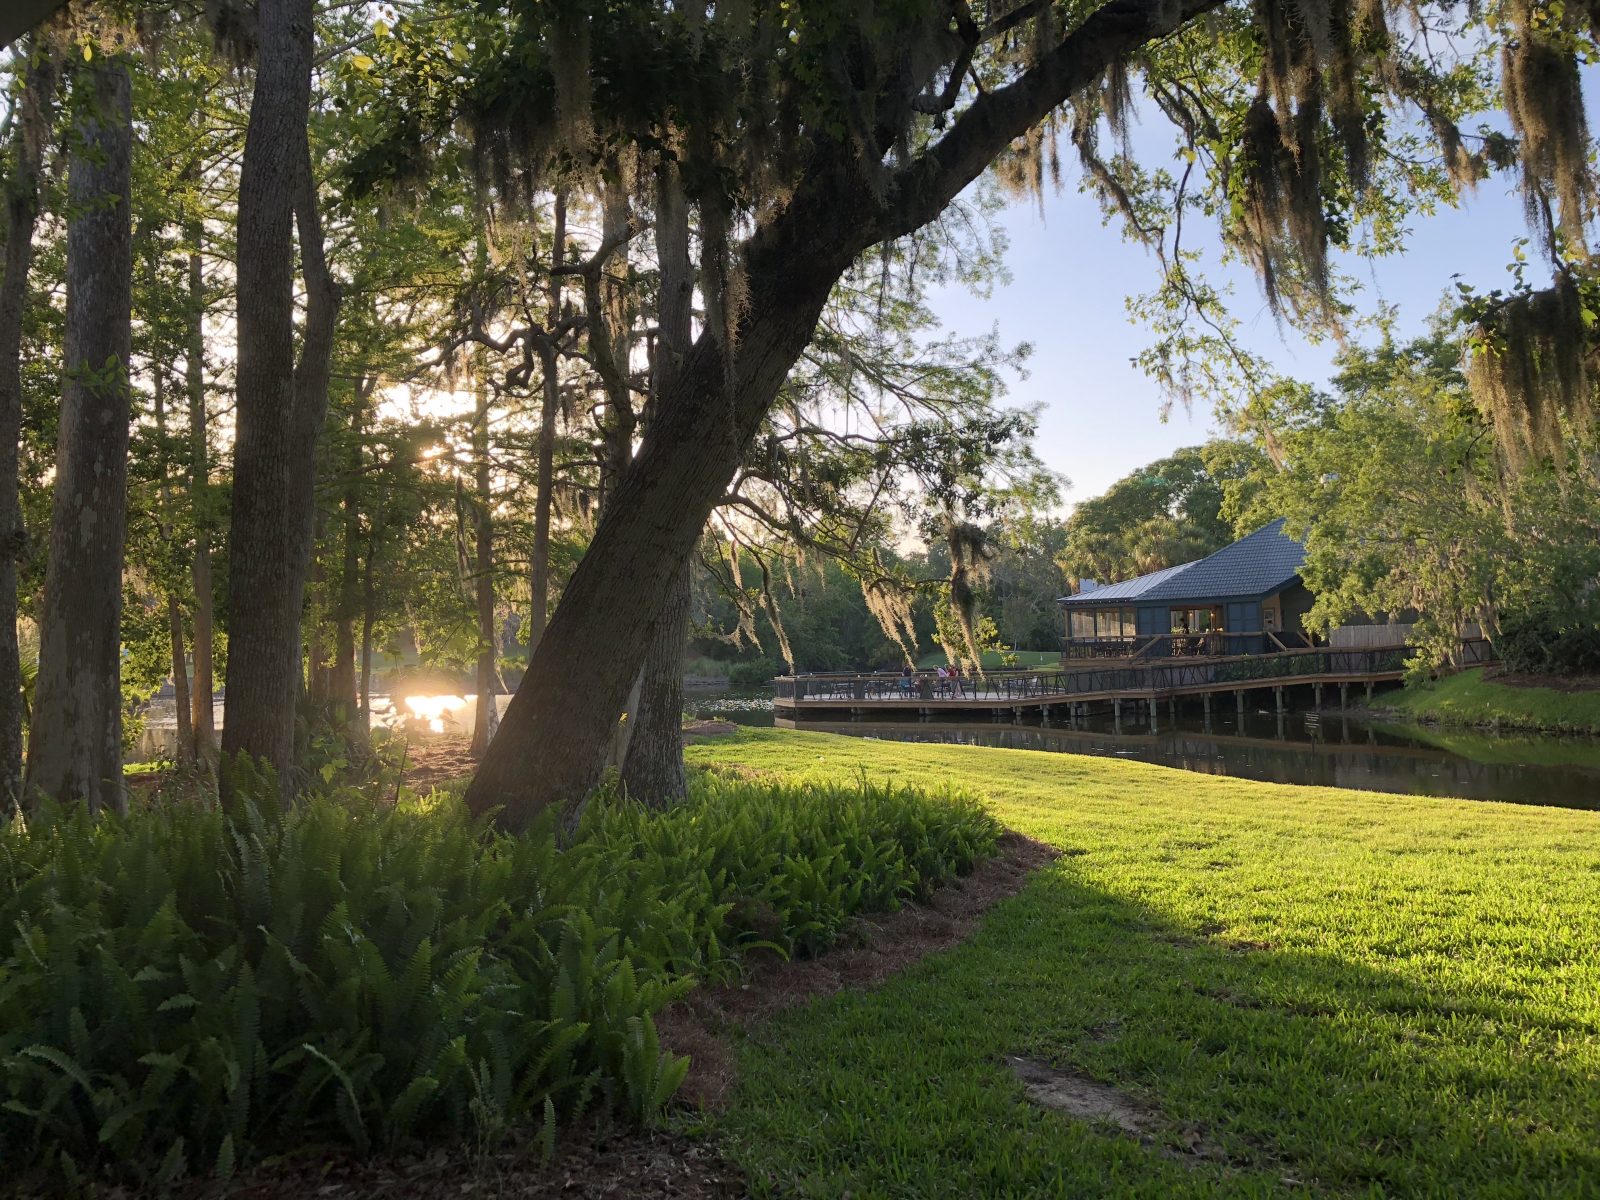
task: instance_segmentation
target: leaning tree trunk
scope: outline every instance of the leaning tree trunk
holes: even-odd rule
[[[1015,81],[987,92],[878,197],[845,146],[820,144],[805,179],[785,205],[742,244],[745,285],[736,316],[737,344],[725,344],[724,331],[709,327],[697,340],[676,386],[667,394],[564,594],[466,799],[477,812],[499,806],[504,825],[522,828],[549,804],[570,804],[569,821],[596,780],[613,725],[640,668],[668,591],[792,366],[809,342],[830,290],[859,253],[875,243],[913,232],[937,217],[1007,146],[1077,92],[1098,82],[1109,64],[1215,6],[1218,0],[1178,0],[1171,4],[1109,0]],[[887,155],[892,140],[886,133],[880,151]]]
[[[0,182],[5,198],[4,264],[0,274],[0,803],[9,808],[21,800],[24,701],[17,630],[17,569],[26,541],[19,496],[19,449],[22,413],[21,344],[39,203],[39,182],[43,149],[49,135],[55,78],[46,58],[27,43],[22,51],[30,54],[30,65],[14,118],[14,149],[8,177]]]
[[[621,779],[629,795],[660,805],[685,794],[687,787],[682,745],[683,667],[687,648],[692,592],[691,566],[687,557],[668,589],[664,609],[652,633]],[[658,323],[652,401],[645,421],[675,381],[692,343],[692,303],[693,285],[688,228],[688,211],[674,164],[667,163],[659,173],[655,229],[656,250],[659,268]]]
[[[70,171],[64,388],[53,495],[51,534],[41,621],[40,657],[28,758],[28,792],[85,802],[92,811],[126,809],[121,746],[120,627],[130,409],[131,299],[132,246],[129,201],[132,130],[129,71],[124,60],[105,55],[79,68],[78,85],[91,93],[77,123]]]
[[[497,691],[498,685],[493,546],[493,500],[489,450],[489,410],[487,389],[480,380],[477,386],[473,433],[475,502],[473,506],[475,533],[474,569],[477,616],[476,706],[471,753],[481,759],[496,734],[498,725]]]
[[[648,642],[669,591],[793,362],[807,345],[831,286],[848,265],[801,244],[768,267],[753,261],[749,268],[749,309],[731,370],[715,331],[702,334],[646,431],[639,455],[622,478],[537,650],[465,799],[476,812],[500,806],[502,824],[520,829],[550,804],[575,804],[596,782],[620,711],[644,662]]]
[[[259,6],[258,66],[240,178],[237,226],[237,394],[228,614],[229,643],[222,752],[252,756],[274,768],[285,801],[292,795],[295,719],[301,661],[300,619],[312,541],[316,447],[326,408],[330,351],[339,295],[326,266],[307,136],[313,42],[312,0],[262,0]],[[297,227],[307,300],[300,360],[295,360],[295,280],[293,232]]]
[[[194,600],[193,673],[190,701],[194,759],[201,763],[212,763],[217,749],[214,709],[214,671],[213,662],[214,604],[209,507],[207,501],[210,469],[207,408],[205,395],[203,322],[205,308],[203,266],[199,248],[201,229],[197,222],[190,230],[192,245],[188,258],[189,302],[185,371],[190,449],[188,500],[193,518],[195,542],[191,573]]]

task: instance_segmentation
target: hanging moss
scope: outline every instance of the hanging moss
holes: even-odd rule
[[[1584,246],[1583,223],[1596,198],[1589,170],[1590,144],[1577,61],[1571,49],[1560,42],[1561,29],[1554,26],[1557,12],[1528,0],[1509,0],[1507,16],[1511,34],[1502,44],[1504,106],[1518,139],[1523,175],[1523,194],[1531,225],[1542,230],[1552,245],[1558,231],[1573,248]],[[1584,18],[1593,22],[1593,9]]]
[[[950,606],[965,643],[965,654],[952,654],[953,661],[965,657],[977,669],[981,667],[982,658],[976,631],[978,616],[978,591],[989,579],[993,554],[983,529],[969,522],[946,516],[945,531],[951,559],[951,572],[949,580]],[[946,646],[947,655],[953,648]]]
[[[1576,280],[1563,272],[1549,289],[1518,294],[1499,306],[1479,325],[1476,348],[1469,363],[1468,378],[1473,397],[1493,423],[1501,449],[1513,471],[1522,469],[1530,455],[1555,456],[1562,454],[1566,428],[1583,437],[1589,430],[1596,410],[1595,381],[1583,294]]]

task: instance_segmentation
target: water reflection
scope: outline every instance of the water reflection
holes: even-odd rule
[[[1125,758],[1203,773],[1285,783],[1600,809],[1600,739],[1493,736],[1371,723],[1336,713],[1222,712],[1174,717],[1163,707],[1152,720],[1146,711],[1138,721],[1092,718],[1069,728],[972,722],[778,723],[783,726],[910,742],[980,745]]]

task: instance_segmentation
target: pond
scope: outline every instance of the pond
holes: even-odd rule
[[[961,722],[803,722],[799,728],[888,740],[993,746],[1124,758],[1204,773],[1278,782],[1596,809],[1600,809],[1600,738],[1510,735],[1368,721],[1352,713],[1247,711],[1242,720],[1230,707],[1207,719],[1196,712],[1173,719],[1163,712],[1154,725],[1092,718],[1075,728],[993,724],[980,720]],[[771,693],[692,689],[685,693],[686,707],[692,717],[767,728],[775,724]],[[146,728],[147,758],[170,752],[170,701],[166,713],[157,708]],[[471,709],[462,697],[460,705],[438,716],[449,733],[470,733]],[[374,697],[374,723],[390,723],[401,714],[388,697]]]
[[[1232,711],[1211,716],[1161,714],[1155,724],[1090,720],[1072,728],[963,722],[804,722],[793,727],[887,740],[993,746],[1123,758],[1203,773],[1278,782],[1593,809],[1600,809],[1600,739],[1547,736],[1515,736],[1370,721],[1336,712],[1247,712],[1242,720]]]

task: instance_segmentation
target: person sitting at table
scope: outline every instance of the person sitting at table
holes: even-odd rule
[[[913,690],[914,682],[914,669],[909,662],[903,666],[900,675],[899,688],[908,698]]]
[[[965,698],[963,687],[963,676],[959,664],[952,664],[948,674],[949,686],[952,694],[958,698]]]
[[[946,666],[942,665],[937,668],[937,684],[936,691],[938,695],[942,697],[948,694],[949,686],[949,672]]]

